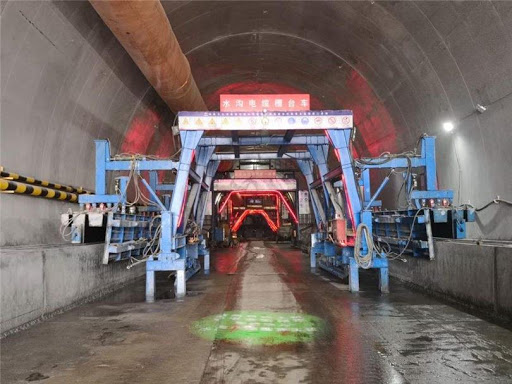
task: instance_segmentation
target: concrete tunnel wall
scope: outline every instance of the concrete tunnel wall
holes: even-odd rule
[[[484,204],[496,196],[511,200],[512,132],[512,3],[504,1],[432,2],[195,2],[162,2],[208,106],[213,109],[218,108],[218,94],[227,91],[245,93],[295,91],[311,93],[315,108],[353,108],[359,133],[356,147],[359,153],[372,155],[411,149],[422,132],[438,136],[439,187],[455,189],[457,203]],[[174,151],[171,130],[172,115],[87,1],[36,2],[2,1],[1,6],[1,126],[0,163],[8,170],[43,179],[90,188],[94,187],[94,138],[109,138],[113,153],[131,151],[169,156]],[[1,194],[0,247],[63,244],[59,232],[59,215],[73,205],[36,198]],[[469,225],[470,237],[512,240],[511,208],[494,206],[479,214],[477,223]],[[440,124],[448,119],[460,122],[455,133],[446,136]],[[488,105],[488,111],[481,115],[474,113],[476,104]]]
[[[25,2],[11,1],[2,3],[1,16],[1,76],[2,102],[0,164],[10,171],[25,175],[70,185],[81,186],[94,190],[94,139],[107,137],[110,141],[112,153],[129,152],[149,153],[169,156],[174,152],[170,127],[174,117],[88,2],[77,1],[47,2]],[[16,246],[34,244],[57,244],[63,242],[59,232],[59,215],[75,205],[45,199],[1,194],[0,201],[2,211],[0,246]]]
[[[376,155],[383,151],[410,150],[422,132],[438,136],[439,185],[456,190],[456,202],[482,205],[498,195],[511,200],[512,135],[510,131],[512,76],[512,5],[508,2],[325,2],[162,2],[189,62],[196,80],[210,108],[217,108],[219,92],[229,90],[240,92],[276,92],[293,89],[311,93],[316,108],[353,108],[359,133],[358,153]],[[41,178],[93,188],[93,138],[110,138],[114,153],[123,149],[168,155],[172,152],[169,128],[172,117],[135,65],[87,2],[9,2],[2,2],[2,125],[1,164],[9,170]],[[2,235],[0,245],[46,244],[59,242],[57,215],[65,209],[64,204],[38,199],[2,195]],[[477,224],[470,226],[470,236],[512,240],[510,208],[495,206],[480,214]],[[448,119],[461,121],[455,133],[446,136],[440,124]],[[481,115],[474,113],[476,104],[489,105],[488,111]]]

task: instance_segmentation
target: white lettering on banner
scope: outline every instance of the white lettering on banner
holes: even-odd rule
[[[282,107],[283,104],[282,101],[283,103],[282,99],[275,99],[274,104],[275,107]]]
[[[223,103],[223,107],[228,108],[226,107],[230,107],[230,100],[224,100]]]
[[[256,108],[256,100],[252,99],[250,101],[249,99],[249,103],[248,101],[250,107],[252,108]]]
[[[288,101],[288,107],[291,108],[295,107],[295,100],[291,99]]]
[[[236,101],[236,107],[242,108],[244,104],[243,101],[244,100],[238,99]]]
[[[270,101],[267,99],[263,99],[261,102],[262,108],[266,108],[270,107]]]

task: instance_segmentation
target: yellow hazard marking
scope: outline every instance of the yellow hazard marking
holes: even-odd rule
[[[35,179],[31,177],[27,177],[26,179],[28,183],[34,183],[35,181]]]
[[[50,198],[54,198],[56,193],[55,192],[54,190],[49,189],[48,192],[47,196],[45,197]]]
[[[26,186],[22,184],[18,184],[17,188],[16,186],[15,192],[22,193],[24,193],[26,190]]]
[[[42,191],[42,189],[38,187],[33,187],[33,191],[32,191],[31,195],[36,196],[37,196],[41,195]]]

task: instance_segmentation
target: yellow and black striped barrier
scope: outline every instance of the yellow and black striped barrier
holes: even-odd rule
[[[29,195],[39,197],[44,197],[49,199],[53,199],[72,202],[78,202],[78,195],[75,193],[66,192],[48,188],[44,187],[36,186],[23,183],[11,180],[7,180],[3,178],[0,178],[0,191],[10,193]]]
[[[5,171],[2,166],[0,168],[0,177],[11,180],[27,184],[35,185],[43,187],[46,187],[50,189],[63,191],[71,193],[84,194],[91,194],[95,192],[86,190],[81,187],[76,187],[49,182],[50,181],[39,180],[32,177],[21,176],[21,175],[14,173]]]

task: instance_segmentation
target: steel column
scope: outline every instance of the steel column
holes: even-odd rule
[[[199,225],[200,229],[204,228],[203,227],[206,210],[207,196],[211,189],[211,185],[214,177],[217,171],[220,161],[213,161],[213,160],[209,162],[206,172],[205,181],[208,187],[208,190],[202,192],[200,201],[198,205],[195,213],[196,217],[196,221]]]
[[[324,194],[325,200],[325,205],[326,215],[329,216],[330,209],[331,203],[330,205],[331,200],[329,188],[327,186],[328,181],[324,178],[329,172],[327,163],[328,159],[329,145],[308,145],[308,147],[310,154],[318,168],[323,187]]]
[[[345,186],[344,188],[347,198],[347,202],[350,207],[349,210],[352,214],[354,229],[360,224],[361,220],[360,214],[362,210],[362,203],[359,191],[359,187],[355,175],[353,167],[353,160],[350,148],[351,133],[351,129],[345,129],[341,130],[326,130],[336,150],[338,150]],[[371,232],[371,221],[370,219],[369,227]]]
[[[204,174],[211,157],[216,147],[210,146],[205,147],[198,147],[197,151],[196,162],[196,167],[195,171],[199,177],[199,181],[193,184],[190,191],[189,195],[187,199],[186,205],[183,217],[183,221],[185,225],[192,211],[196,209],[201,189],[201,185],[203,182]]]
[[[308,186],[308,190],[311,198],[311,203],[315,217],[317,228],[320,228],[322,222],[325,225],[327,221],[326,216],[324,211],[320,200],[316,190],[312,189],[310,185],[313,179],[313,166],[310,160],[297,160],[297,163],[303,174],[306,180]]]
[[[185,203],[184,201],[185,191],[188,186],[188,178],[193,155],[199,141],[203,134],[203,131],[180,131],[182,147],[178,169],[175,182],[175,187],[172,195],[170,211],[172,216],[172,228],[171,233],[172,237],[176,236],[178,230],[180,213],[182,213],[182,207]],[[176,250],[176,240],[173,245]]]

